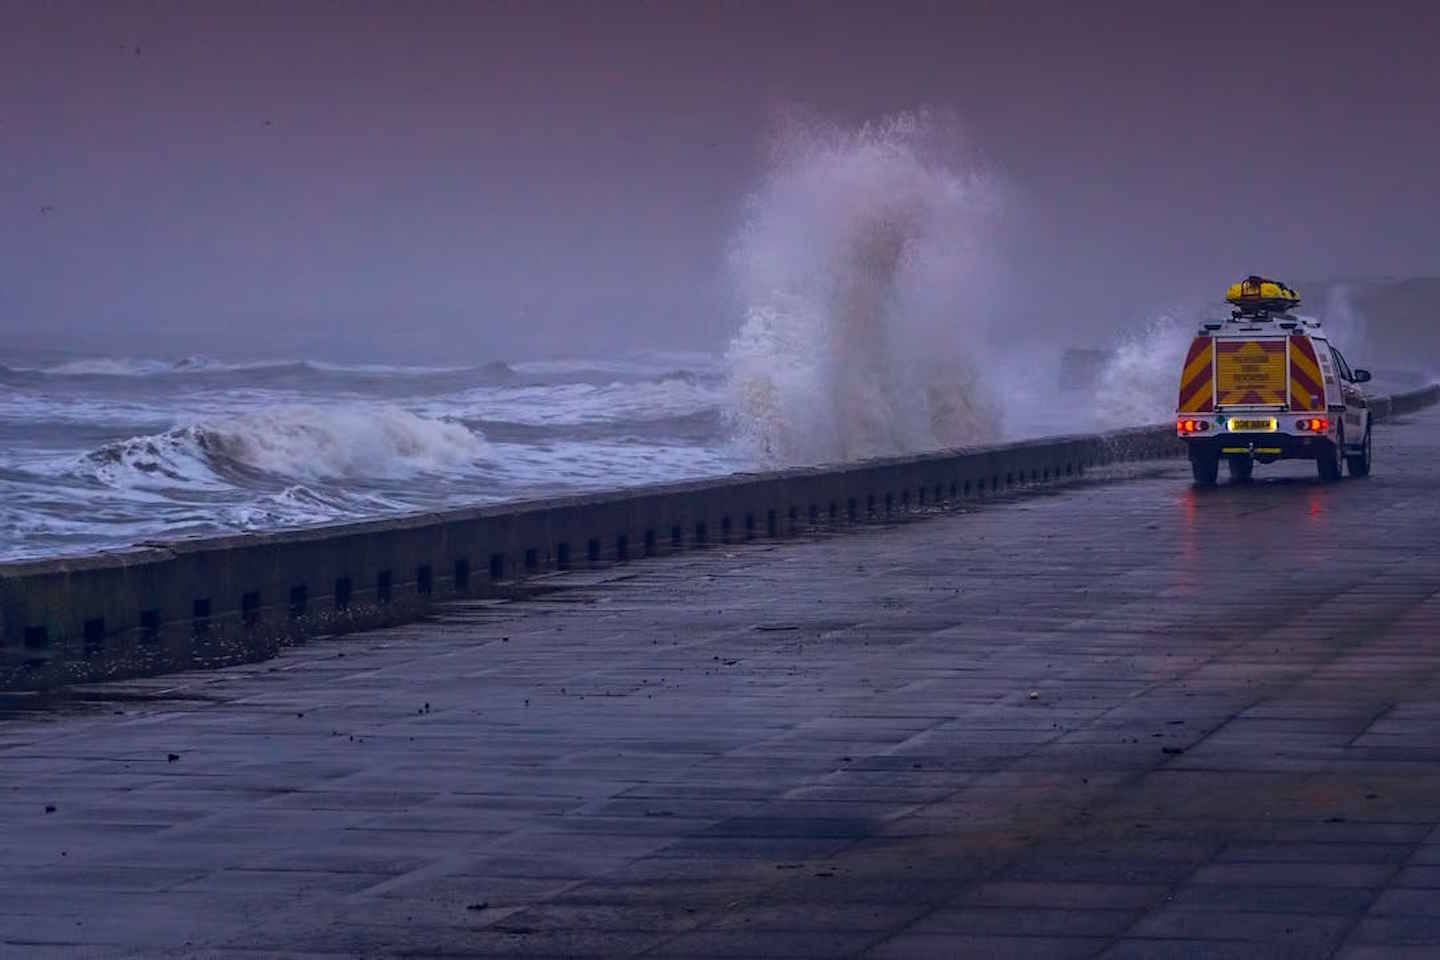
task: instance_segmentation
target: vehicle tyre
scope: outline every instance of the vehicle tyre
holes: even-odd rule
[[[1343,425],[1337,432],[1336,440],[1331,451],[1321,453],[1317,460],[1318,474],[1323,483],[1331,483],[1339,481],[1342,477],[1342,469],[1345,458],[1343,453],[1344,443]]]
[[[1253,475],[1254,461],[1249,456],[1227,457],[1227,466],[1231,481],[1235,483],[1247,483],[1251,481]]]
[[[1219,460],[1218,455],[1202,451],[1192,450],[1190,454],[1190,459],[1194,481],[1197,486],[1212,486],[1216,484],[1218,478]]]
[[[1349,474],[1353,477],[1365,477],[1370,474],[1372,455],[1372,445],[1371,430],[1367,426],[1362,448],[1362,452],[1358,455],[1346,456]]]

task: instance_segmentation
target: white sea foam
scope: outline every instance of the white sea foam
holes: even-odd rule
[[[733,459],[727,450],[716,447],[659,443],[590,443],[558,441],[542,445],[497,444],[496,477],[508,489],[543,493],[559,490],[609,488],[725,474],[741,469],[743,464]]]
[[[182,371],[202,371],[210,368],[212,362],[202,357],[192,357],[179,360],[171,360],[140,358],[112,358],[99,357],[72,360],[41,368],[31,368],[36,371],[57,376],[124,376],[135,377]]]
[[[325,493],[302,484],[295,484],[271,494],[242,503],[223,506],[216,513],[217,520],[226,526],[244,530],[263,529],[291,525],[315,523],[367,515],[376,515],[405,509],[406,503],[381,496],[350,491]]]
[[[717,408],[724,398],[717,384],[691,376],[675,375],[652,380],[621,383],[571,383],[514,387],[485,387],[473,389],[456,396],[441,398],[422,406],[422,410],[454,412],[468,419],[502,420],[518,424],[559,426],[628,421],[638,423],[699,413]]]
[[[223,488],[233,482],[235,471],[253,471],[278,477],[307,480],[394,479],[423,474],[446,474],[464,471],[489,454],[485,440],[459,423],[423,418],[397,407],[350,405],[284,405],[257,409],[240,415],[176,427],[163,433],[111,443],[83,457],[78,469],[111,486],[186,485]]]
[[[731,260],[745,319],[728,349],[729,395],[727,410],[738,443],[751,457],[772,465],[844,460],[989,441],[999,434],[997,407],[976,373],[980,321],[977,302],[993,254],[987,241],[998,209],[999,188],[957,161],[953,127],[923,113],[904,114],[853,130],[810,118],[788,117],[779,127],[772,147],[770,171],[752,197]]]

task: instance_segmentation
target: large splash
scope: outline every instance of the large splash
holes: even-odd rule
[[[745,320],[728,348],[729,415],[737,440],[749,456],[771,465],[828,462],[988,442],[1000,434],[997,408],[977,373],[983,292],[994,264],[989,235],[998,211],[999,189],[960,161],[954,126],[925,113],[908,113],[852,130],[809,117],[786,117],[774,136],[768,173],[751,199],[731,259]]]

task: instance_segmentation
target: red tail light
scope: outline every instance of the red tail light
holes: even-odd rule
[[[1177,421],[1177,432],[1183,434],[1192,434],[1198,432],[1209,431],[1210,425],[1207,421],[1191,419],[1181,419]]]
[[[1323,433],[1328,432],[1329,426],[1328,418],[1306,418],[1297,422],[1298,429],[1316,433]]]

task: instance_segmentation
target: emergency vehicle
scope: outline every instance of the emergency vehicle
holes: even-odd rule
[[[1297,292],[1277,281],[1253,275],[1229,288],[1226,299],[1233,309],[1228,321],[1206,322],[1191,343],[1182,368],[1177,409],[1177,433],[1187,444],[1196,485],[1215,485],[1221,460],[1226,461],[1232,481],[1249,481],[1255,464],[1290,459],[1314,459],[1323,482],[1338,481],[1347,465],[1351,476],[1367,476],[1372,466],[1371,422],[1365,394],[1358,386],[1372,379],[1368,370],[1351,369],[1317,322],[1291,313],[1301,303]]]

